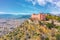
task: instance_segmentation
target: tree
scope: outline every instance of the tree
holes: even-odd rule
[[[49,23],[45,25],[50,29],[54,27],[55,26],[51,23]]]

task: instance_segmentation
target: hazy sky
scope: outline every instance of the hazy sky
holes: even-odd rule
[[[59,14],[60,12],[60,0],[0,0],[0,14],[29,14],[42,12],[47,13]]]

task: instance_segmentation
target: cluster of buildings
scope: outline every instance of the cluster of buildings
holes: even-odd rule
[[[27,21],[30,23],[39,24],[39,20],[40,21],[42,22],[46,20],[46,18],[47,14],[39,13],[41,14],[32,14],[30,19]]]
[[[46,20],[46,18],[47,14],[39,13],[41,14],[32,14],[31,17],[32,20],[40,20],[38,21]]]
[[[39,23],[37,22],[40,21],[44,21],[48,23],[52,23],[52,20],[56,26],[60,26],[60,22],[59,22],[55,20],[49,19],[51,20],[47,21],[46,20],[48,14],[45,14],[41,13],[39,14],[32,14],[31,16],[31,20],[35,21],[35,23]],[[39,21],[37,21],[37,20],[38,20]],[[31,22],[31,21],[30,20],[30,22]]]

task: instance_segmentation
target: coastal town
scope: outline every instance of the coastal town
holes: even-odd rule
[[[60,17],[59,16],[48,14],[40,13],[38,14],[32,14],[30,18],[24,21],[21,25],[17,27],[13,30],[3,36],[0,37],[0,40],[60,40],[60,24],[59,26],[60,22],[60,18],[59,20]]]

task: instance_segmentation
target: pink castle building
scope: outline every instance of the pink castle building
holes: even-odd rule
[[[34,20],[45,20],[46,19],[46,15],[41,13],[42,14],[32,14],[31,19]]]

